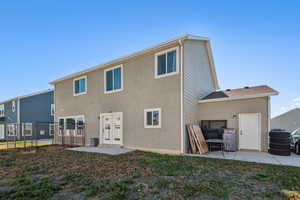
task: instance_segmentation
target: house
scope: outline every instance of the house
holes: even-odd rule
[[[112,144],[147,151],[175,154],[186,153],[188,146],[186,125],[190,123],[199,124],[201,120],[226,120],[229,128],[240,128],[243,132],[242,141],[249,140],[247,146],[241,141],[241,148],[266,151],[267,143],[266,136],[268,131],[270,115],[269,114],[270,96],[278,93],[274,90],[266,86],[228,91],[220,91],[209,38],[192,35],[184,35],[179,37],[142,50],[132,54],[87,69],[58,79],[51,82],[55,89],[55,120],[60,122],[60,127],[68,132],[68,122],[84,122],[86,126],[86,145],[90,144],[90,138],[99,138],[100,144]]]
[[[300,108],[296,108],[282,114],[271,119],[271,129],[284,129],[292,132],[293,131],[299,128],[300,128]]]
[[[1,102],[0,103],[0,140],[21,140],[25,138],[28,139],[42,139],[53,138],[54,130],[54,96],[54,92],[52,88],[48,90],[42,91],[34,93],[27,95],[17,97]]]

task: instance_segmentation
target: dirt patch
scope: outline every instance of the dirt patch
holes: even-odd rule
[[[116,156],[112,156],[103,154],[69,151],[59,146],[41,147],[38,152],[24,153],[17,150],[0,151],[0,179],[0,199],[39,199],[41,194],[46,199],[138,199],[251,199],[282,199],[282,190],[295,194],[300,191],[300,168],[267,165],[234,161],[199,158],[184,156],[172,156],[141,152],[133,152]],[[31,188],[30,193],[26,193],[27,187]],[[23,196],[19,198],[20,192]]]

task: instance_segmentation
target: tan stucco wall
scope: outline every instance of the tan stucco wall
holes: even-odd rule
[[[87,74],[88,80],[87,79],[88,90],[87,94],[73,97],[73,78],[57,84],[55,86],[56,121],[60,117],[79,115],[84,115],[87,125],[87,146],[91,137],[99,137],[99,120],[98,118],[101,113],[114,112],[123,112],[123,143],[125,147],[129,147],[141,149],[172,153],[179,153],[181,148],[180,125],[180,73],[167,77],[156,79],[154,77],[154,70],[155,52],[147,55],[137,57],[120,64],[123,64],[123,91],[110,94],[104,94],[104,74],[103,69],[91,72]],[[161,108],[162,114],[162,127],[158,129],[144,129],[144,109],[149,109],[151,108]]]
[[[238,131],[239,125],[238,117],[239,113],[261,113],[261,147],[262,151],[268,151],[268,122],[269,124],[268,115],[268,97],[261,97],[263,98],[258,98],[241,100],[229,101],[209,103],[205,103],[199,104],[198,108],[198,112],[199,116],[198,117],[199,121],[202,120],[227,120],[227,124],[228,128],[234,128]]]

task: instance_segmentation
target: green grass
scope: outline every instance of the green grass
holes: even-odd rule
[[[59,147],[43,147],[40,151],[30,154],[24,154],[18,151],[8,151],[0,152],[0,199],[39,199],[42,195],[44,199],[102,199],[106,200],[131,199],[258,199],[282,199],[284,195],[287,199],[300,198],[300,168],[279,166],[244,162],[184,156],[177,156],[163,155],[152,153],[136,152],[115,156],[91,153],[67,151]]]
[[[47,177],[43,178],[33,179],[25,175],[19,175],[11,182],[7,183],[8,186],[10,186],[10,189],[0,192],[0,199],[9,199],[24,200],[28,199],[32,200],[45,199],[49,198],[59,191],[62,187],[58,184],[54,183],[51,179]]]

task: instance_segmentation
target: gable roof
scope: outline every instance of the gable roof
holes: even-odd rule
[[[1,103],[0,101],[0,104],[3,104],[14,100],[21,99],[37,95],[50,92],[55,90],[53,89],[46,89],[48,90],[44,90],[32,93],[26,95],[18,96],[17,97],[2,101]]]
[[[206,103],[211,102],[226,101],[231,100],[246,99],[253,98],[271,96],[280,94],[277,91],[265,85],[264,85],[259,86],[247,87],[235,89],[229,89],[221,91],[216,91],[211,93],[200,100],[199,103]]]
[[[205,41],[208,54],[211,72],[212,78],[213,78],[214,86],[215,90],[219,89],[219,86],[216,73],[211,46],[209,38],[205,37],[198,36],[194,35],[186,34],[179,37],[161,43],[157,45],[152,46],[128,55],[126,56],[121,57],[108,62],[91,67],[86,69],[63,77],[50,82],[50,84],[54,85],[65,80],[66,80],[77,77],[96,70],[107,67],[111,65],[117,64],[125,61],[148,53],[153,52],[161,48],[169,46],[173,44],[179,44],[185,40],[196,40]]]

